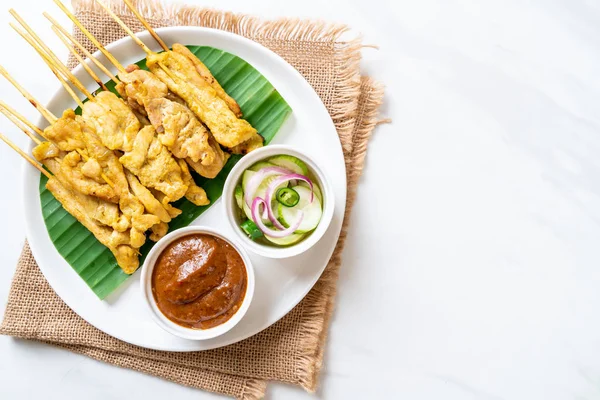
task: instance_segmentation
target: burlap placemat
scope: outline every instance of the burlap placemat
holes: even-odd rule
[[[369,78],[359,76],[360,40],[340,41],[340,35],[347,30],[345,26],[290,19],[264,21],[253,17],[186,6],[163,6],[156,3],[138,2],[137,6],[155,26],[192,25],[212,27],[240,34],[263,44],[279,54],[299,70],[319,94],[335,123],[343,148],[346,163],[348,182],[347,208],[341,235],[333,256],[321,278],[303,301],[278,323],[245,341],[215,350],[191,353],[173,353],[150,350],[124,343],[94,328],[74,313],[53,291],[42,275],[27,244],[20,258],[11,288],[5,314],[0,333],[26,339],[44,341],[102,361],[154,375],[185,385],[244,399],[263,398],[268,379],[299,385],[310,391],[315,390],[322,363],[328,324],[331,316],[342,251],[347,232],[349,216],[364,161],[368,140],[377,122],[377,112],[383,96],[383,88]],[[88,0],[73,0],[74,13],[102,43],[109,43],[124,36],[122,30],[96,5]],[[143,29],[120,1],[110,5],[135,32]],[[76,35],[90,49],[96,49],[76,30]]]

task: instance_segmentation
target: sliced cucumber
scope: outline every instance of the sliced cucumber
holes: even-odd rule
[[[303,239],[306,235],[304,234],[292,234],[288,236],[283,238],[275,238],[265,235],[264,237],[269,241],[275,244],[282,246],[288,246],[296,243]]]
[[[249,168],[248,169],[252,171],[257,171],[263,168],[272,167],[273,167],[276,165],[271,163],[263,161],[261,161],[256,163]]]
[[[259,197],[265,199],[266,191],[269,185],[273,180],[278,178],[277,174],[264,179],[258,187],[252,196],[252,199]],[[248,170],[247,169],[244,173],[242,178],[243,192],[247,194],[247,190],[248,183],[250,179],[256,172]],[[244,200],[242,202],[242,208],[248,219],[253,220],[251,210]],[[272,226],[272,224],[268,218],[262,218],[263,222],[264,223],[269,226]],[[286,182],[282,184],[276,189],[287,187],[290,182]]]
[[[297,220],[300,211],[304,212],[303,220],[295,233],[304,233],[312,231],[317,227],[322,215],[322,208],[320,199],[316,196],[313,199],[312,203],[310,202],[311,192],[309,188],[302,186],[293,187],[301,197],[297,205],[293,207],[286,207],[280,204],[279,203],[277,209],[278,219],[284,227],[289,227],[293,222]]]
[[[243,201],[243,206],[242,208],[244,212],[244,213],[249,220],[253,221],[252,216],[251,210],[249,206],[244,202]],[[263,221],[264,223],[264,218]]]
[[[315,196],[321,201],[321,204],[323,201],[322,193],[319,187],[313,179],[313,188]],[[309,184],[303,181],[299,181],[299,185],[310,189],[310,188]]]
[[[308,175],[308,167],[304,162],[293,156],[287,155],[280,155],[269,158],[267,162],[282,167],[291,171],[298,174],[304,175]]]
[[[241,186],[239,185],[237,185],[234,190],[234,196],[237,204],[240,209],[244,208],[243,207],[243,190]]]
[[[256,173],[255,171],[247,170],[245,171],[244,172],[242,178],[242,184],[243,192],[246,193],[247,189],[247,185],[251,177]]]
[[[278,175],[272,175],[272,176],[265,178],[260,184],[252,196],[252,198],[258,197],[265,198],[266,191],[269,185],[274,179],[278,178]],[[247,170],[243,173],[242,182],[243,193],[248,193],[248,185],[250,178],[258,172]],[[283,188],[288,186],[289,182],[284,182],[286,183],[281,184],[277,189]]]

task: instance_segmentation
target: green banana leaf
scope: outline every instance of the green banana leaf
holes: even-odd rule
[[[50,237],[58,251],[100,299],[103,299],[120,286],[129,276],[122,272],[111,252],[94,238],[91,233],[73,217],[64,210],[61,205],[45,187],[47,179],[42,173],[39,186],[43,217]],[[265,143],[269,143],[278,131],[292,110],[273,86],[256,69],[239,57],[215,48],[203,46],[187,46],[207,66],[226,92],[238,102],[246,119],[265,138]],[[217,177],[213,179],[207,179],[194,174],[194,178],[199,186],[204,188],[212,204],[221,196],[225,180],[229,172],[242,156],[232,156]],[[211,206],[196,206],[185,199],[181,199],[173,205],[182,210],[182,214],[169,223],[171,230],[187,226]],[[149,239],[141,249],[140,265],[153,244]],[[113,82],[107,82],[107,87],[116,93]],[[141,68],[146,69],[145,59],[137,63]]]

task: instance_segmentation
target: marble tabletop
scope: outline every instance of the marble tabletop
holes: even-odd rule
[[[279,384],[269,385],[268,399],[351,399],[374,398],[471,400],[524,399],[600,399],[600,162],[594,161],[600,148],[600,73],[600,3],[587,0],[426,0],[242,1],[200,0],[196,3],[269,17],[282,16],[316,17],[350,24],[366,43],[379,45],[379,50],[364,48],[362,69],[387,85],[383,114],[394,121],[377,129],[371,142],[343,258],[336,312],[332,321],[320,389],[315,398],[297,388]],[[122,399],[206,399],[218,397],[40,344],[0,337],[0,399]],[[14,268],[25,238],[20,182],[21,160],[5,146],[0,146],[4,218],[0,235],[0,312],[4,309]],[[34,54],[8,27],[9,14],[1,11],[2,64],[44,101],[59,87]],[[8,0],[0,8],[16,7],[32,25],[46,25],[40,13],[45,10],[61,16],[50,0]],[[36,112],[4,81],[0,81],[1,98],[33,118]],[[60,48],[58,40],[48,33],[50,46]],[[8,129],[9,123],[0,121],[0,129]],[[13,135],[22,146],[26,138]]]

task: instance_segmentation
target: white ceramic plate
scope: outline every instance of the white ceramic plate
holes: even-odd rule
[[[311,250],[297,257],[281,260],[268,259],[251,254],[256,276],[255,296],[247,314],[234,328],[222,336],[204,341],[191,341],[173,336],[156,325],[143,301],[139,286],[139,271],[104,301],[100,301],[56,250],[48,235],[42,216],[38,189],[40,173],[29,165],[24,166],[24,195],[28,239],[34,256],[48,282],[69,307],[92,325],[110,335],[132,344],[152,349],[174,351],[196,351],[216,348],[237,342],[255,334],[275,323],[299,303],[318,279],[332,254],[340,232],[345,209],[346,195],[346,172],[341,145],[333,123],[321,100],[301,74],[276,54],[255,42],[224,31],[193,27],[160,28],[158,32],[168,45],[176,42],[191,45],[204,45],[219,48],[243,58],[257,69],[270,81],[292,108],[293,112],[272,143],[279,143],[294,146],[310,155],[330,178],[335,194],[335,214],[327,233]],[[125,65],[135,62],[146,56],[128,36],[106,47]],[[234,238],[219,200],[193,223],[215,228]],[[59,116],[64,109],[76,105],[62,88],[48,104],[48,108]],[[74,73],[90,90],[96,88],[95,84],[79,66]],[[146,31],[138,36],[154,50],[159,51],[158,46]],[[110,65],[103,57],[96,54],[106,65]],[[40,60],[38,68],[46,68]]]

